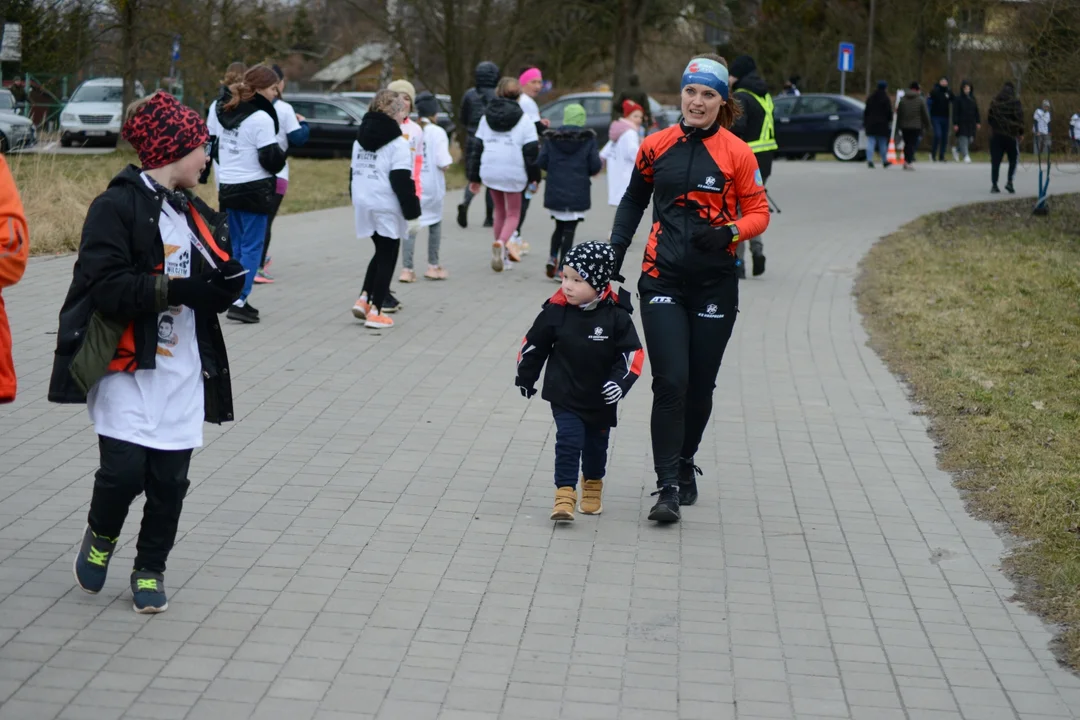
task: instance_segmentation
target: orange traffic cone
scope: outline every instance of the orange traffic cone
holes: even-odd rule
[[[899,161],[894,138],[890,137],[886,159],[889,164],[898,164]]]

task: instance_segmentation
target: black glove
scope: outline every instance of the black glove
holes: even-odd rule
[[[625,278],[621,273],[621,269],[624,259],[626,251],[626,246],[612,244],[612,249],[615,256],[614,271],[612,275],[612,279],[621,283],[625,283]]]
[[[703,254],[718,254],[726,251],[734,238],[734,232],[729,224],[719,227],[712,227],[696,231],[691,237],[691,243],[696,250]]]
[[[232,295],[234,300],[239,296],[243,289],[246,279],[245,269],[237,260],[230,258],[227,262],[218,267],[216,271],[211,274],[210,281],[213,286],[226,294]]]
[[[228,292],[214,282],[215,276],[220,274],[221,270],[213,270],[194,277],[184,278],[170,278],[167,290],[167,298],[170,306],[183,305],[197,312],[207,312],[218,313],[223,311],[239,296],[239,292],[235,293]]]
[[[535,388],[526,386],[519,383],[516,383],[520,390],[522,396],[526,399],[531,399],[537,392]]]

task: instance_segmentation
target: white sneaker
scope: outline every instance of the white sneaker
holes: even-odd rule
[[[953,147],[952,152],[954,159],[955,162],[959,162],[960,160],[958,149],[959,148]]]
[[[970,164],[972,161],[969,155],[967,157],[966,155],[963,161],[963,162],[967,164]]]
[[[505,262],[504,260],[505,250],[504,246],[497,241],[492,244],[492,252],[491,267],[494,272],[501,272],[504,270]]]
[[[509,250],[504,246],[503,253],[503,266],[505,270],[512,270],[515,266],[517,264],[512,261],[509,255]]]

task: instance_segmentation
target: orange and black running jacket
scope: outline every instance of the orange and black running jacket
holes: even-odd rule
[[[734,242],[725,253],[702,253],[692,245],[690,239],[699,230],[736,223],[740,242],[762,234],[768,225],[770,217],[764,185],[755,156],[746,143],[718,125],[706,130],[685,127],[681,123],[649,136],[642,143],[627,190],[617,210],[611,240],[620,262],[627,249],[651,198],[653,206],[653,220],[643,257],[641,285],[644,289],[667,287],[688,282],[708,284],[736,272]]]

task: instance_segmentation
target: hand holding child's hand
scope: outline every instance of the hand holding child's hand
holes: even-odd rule
[[[623,391],[621,386],[614,381],[607,381],[603,387],[602,392],[606,404],[610,405],[615,404],[621,400],[623,396]]]

